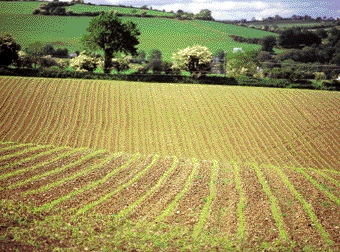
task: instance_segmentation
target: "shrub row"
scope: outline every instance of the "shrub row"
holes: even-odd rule
[[[167,83],[199,84],[222,85],[230,85],[262,87],[291,88],[318,89],[321,88],[308,81],[301,81],[298,83],[291,84],[291,82],[287,80],[277,79],[263,79],[246,76],[229,77],[207,76],[201,78],[195,79],[189,76],[175,75],[167,75],[161,74],[157,75],[153,74],[131,74],[127,75],[121,74],[103,74],[84,72],[73,72],[53,69],[36,69],[14,68],[9,68],[4,66],[0,66],[0,75],[11,76],[39,77],[50,78],[70,78],[83,79],[106,80],[131,81],[142,82]],[[340,81],[333,81],[331,82],[324,82],[323,89],[327,90],[340,90]]]

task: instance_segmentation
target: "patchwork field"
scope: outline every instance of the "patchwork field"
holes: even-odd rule
[[[223,86],[153,84],[110,81],[90,81],[34,78],[0,77],[0,219],[1,223],[0,236],[0,248],[5,250],[10,248],[90,250],[167,251],[217,251],[257,249],[274,250],[340,250],[340,232],[339,107],[339,93],[333,92]]]
[[[274,35],[276,34],[242,27],[234,25],[223,24],[210,21],[187,21],[171,20],[163,18],[150,18],[122,17],[122,21],[133,21],[142,34],[139,38],[140,43],[137,47],[141,50],[148,52],[153,49],[158,49],[162,51],[163,60],[171,60],[172,53],[176,53],[181,49],[199,44],[208,47],[211,52],[214,53],[219,50],[225,50],[228,57],[232,57],[233,48],[238,47],[242,47],[244,51],[249,51],[259,49],[259,45],[234,42],[228,35],[238,34],[247,37],[254,37],[261,38],[267,35]],[[92,17],[41,16],[31,14],[34,8],[38,7],[40,3],[10,2],[0,2],[0,35],[8,33],[12,35],[24,50],[28,45],[37,41],[50,44],[57,48],[66,48],[71,52],[78,50],[82,50],[83,46],[80,39],[86,30]],[[68,8],[74,8],[74,11],[96,11],[113,9],[110,7],[100,6],[76,5]],[[151,12],[162,15],[167,13],[153,11],[149,10]],[[129,11],[133,9],[124,8]]]

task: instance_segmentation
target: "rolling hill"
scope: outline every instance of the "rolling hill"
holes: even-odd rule
[[[209,21],[196,20],[188,21],[182,21],[175,19],[126,17],[121,18],[126,21],[132,21],[136,23],[138,28],[141,32],[139,49],[148,52],[153,49],[157,49],[161,50],[165,60],[170,60],[173,53],[177,52],[181,49],[198,44],[208,47],[213,53],[221,49],[227,51],[228,58],[231,55],[234,47],[242,47],[244,51],[257,49],[261,46],[235,42],[227,35],[233,35],[237,34],[246,37],[262,37],[274,34],[268,32],[260,31],[233,25],[225,24]],[[80,39],[88,27],[91,17],[42,16],[40,15],[31,15],[28,9],[34,9],[35,3],[14,2],[18,5],[13,9],[8,3],[13,4],[13,2],[1,2],[2,8],[0,12],[1,19],[0,30],[0,34],[10,33],[23,48],[27,47],[31,43],[38,41],[51,44],[57,48],[68,48],[71,52],[82,49],[82,45]],[[104,6],[92,6],[86,5],[87,11],[89,8],[106,7]],[[21,12],[26,3],[28,8]],[[155,13],[164,13],[155,11]],[[76,6],[70,6],[75,8]]]
[[[48,249],[52,248],[96,250],[101,248],[142,251],[162,250],[167,251],[181,250],[196,251],[263,249],[270,250],[336,250],[340,248],[339,228],[340,224],[339,117],[339,92],[333,92],[243,87],[156,84],[12,77],[0,77],[1,88],[0,165],[1,196],[0,209],[2,248],[26,246],[31,249]]]

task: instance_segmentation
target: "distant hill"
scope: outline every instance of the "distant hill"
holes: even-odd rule
[[[238,35],[249,38],[255,37],[260,38],[269,35],[278,35],[273,33],[227,24],[210,21],[198,20],[185,20],[158,18],[122,17],[123,20],[129,20],[135,22],[138,28],[141,32],[139,49],[148,52],[153,49],[158,49],[162,51],[163,59],[170,60],[173,53],[177,52],[181,49],[198,44],[206,46],[214,53],[218,50],[226,50],[228,57],[232,55],[233,47],[242,47],[244,51],[257,49],[261,46],[257,45],[235,42],[228,35]],[[29,44],[38,41],[51,44],[56,48],[66,48],[71,52],[78,50],[82,50],[82,45],[80,39],[85,32],[92,17],[56,16],[32,15],[31,11],[42,3],[40,2],[0,2],[0,16],[1,20],[0,27],[0,34],[9,33],[17,40],[20,45],[24,48]],[[67,8],[74,8],[73,11],[87,11],[97,7],[96,11],[103,10],[108,10],[112,7],[100,6],[76,5]],[[131,10],[130,8],[126,8],[116,7],[127,10]],[[163,12],[152,11],[162,14]]]

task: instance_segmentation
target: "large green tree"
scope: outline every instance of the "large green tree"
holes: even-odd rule
[[[9,65],[18,59],[18,52],[20,49],[20,45],[15,42],[11,35],[8,34],[4,36],[0,36],[0,65],[4,65],[7,66]]]
[[[90,34],[84,34],[82,40],[86,48],[92,50],[103,49],[105,57],[104,60],[104,72],[109,73],[112,68],[112,59],[115,53],[120,52],[124,52],[126,55],[131,54],[134,56],[137,55],[137,49],[136,47],[139,43],[138,38],[137,38],[140,34],[139,30],[136,28],[136,24],[131,21],[124,23],[113,13],[103,12],[98,16],[92,19],[87,30]]]
[[[34,67],[37,67],[37,64],[41,57],[49,53],[47,52],[48,48],[41,42],[37,41],[28,45],[28,46],[25,50],[25,51],[30,58],[33,63],[34,63]]]

